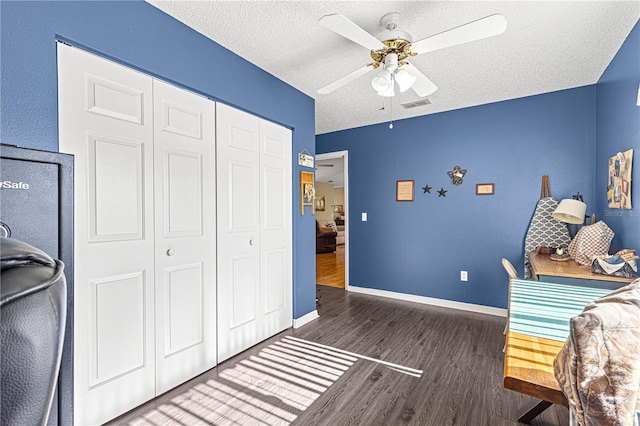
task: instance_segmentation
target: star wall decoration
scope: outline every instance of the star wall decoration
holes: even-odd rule
[[[461,169],[459,165],[458,167],[457,164],[453,169],[452,171],[447,172],[447,173],[451,179],[451,183],[455,185],[461,185],[463,182],[463,178],[467,171],[466,169]]]
[[[426,186],[421,189],[423,189],[423,193],[429,193],[430,195],[430,191],[432,188],[431,186],[425,185]]]
[[[437,196],[440,197],[446,197],[446,192],[448,191],[443,189],[445,188],[441,187],[441,189],[437,191],[439,195]]]

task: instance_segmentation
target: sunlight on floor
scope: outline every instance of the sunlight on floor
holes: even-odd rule
[[[422,371],[290,336],[286,336],[261,350],[258,355],[252,355],[240,360],[233,366],[220,371],[217,379],[210,379],[205,383],[199,383],[172,399],[170,403],[165,403],[127,423],[131,426],[189,425],[288,425],[292,422],[358,361],[367,361],[381,364],[392,370],[418,378],[422,376]]]

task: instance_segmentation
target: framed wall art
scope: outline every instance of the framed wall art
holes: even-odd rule
[[[396,183],[396,201],[407,201],[414,202],[414,180],[398,180]]]
[[[315,197],[314,176],[314,172],[310,172],[300,171],[300,197],[301,215],[304,215],[304,210],[305,206],[311,206],[312,214],[315,214]]]
[[[477,184],[476,185],[476,195],[494,195],[494,183],[479,183]]]
[[[628,209],[632,209],[631,198],[631,184],[633,153],[633,148],[626,151],[618,153],[609,159],[608,166],[608,174],[607,197],[609,208]]]
[[[325,211],[325,196],[323,195],[317,195],[315,201],[315,207],[316,211]]]

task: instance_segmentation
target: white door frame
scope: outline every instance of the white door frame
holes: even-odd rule
[[[320,154],[316,154],[316,161],[327,160],[331,159],[342,158],[343,162],[344,176],[344,197],[345,227],[345,290],[349,292],[349,217],[350,211],[349,204],[348,165],[348,150],[338,151]]]

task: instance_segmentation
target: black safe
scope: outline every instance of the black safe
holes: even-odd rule
[[[39,248],[54,258],[59,259],[65,264],[65,275],[67,283],[67,318],[63,351],[56,395],[49,418],[48,425],[73,425],[73,321],[74,317],[73,244],[73,155],[35,150],[0,144],[0,236],[18,239]]]

